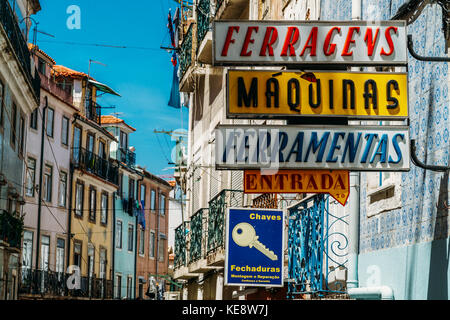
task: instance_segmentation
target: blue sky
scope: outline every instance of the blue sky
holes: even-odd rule
[[[136,148],[137,162],[155,174],[171,174],[173,170],[163,170],[173,165],[168,165],[171,149],[174,145],[169,136],[161,134],[157,136],[153,130],[174,130],[187,127],[188,119],[188,109],[179,110],[167,106],[171,87],[173,69],[168,52],[159,49],[160,45],[169,45],[169,38],[167,30],[167,15],[170,6],[173,15],[178,4],[172,0],[131,1],[89,0],[41,0],[42,10],[34,18],[38,23],[38,30],[54,35],[54,38],[38,33],[37,40],[38,46],[54,59],[58,64],[87,73],[89,68],[89,58],[107,65],[91,64],[91,76],[98,81],[106,83],[123,97],[104,95],[97,102],[103,107],[115,106],[115,109],[105,109],[101,113],[121,112],[120,117],[138,130],[130,136],[130,144]],[[67,13],[67,8],[72,5],[79,6],[81,13],[81,29],[71,29],[66,26],[71,14]],[[68,42],[151,48],[153,50],[111,48],[83,45],[70,45],[62,42]]]

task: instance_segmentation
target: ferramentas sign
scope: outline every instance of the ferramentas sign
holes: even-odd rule
[[[274,118],[322,116],[341,117],[357,119],[372,119],[401,120],[408,117],[408,94],[407,73],[379,72],[333,72],[321,71],[315,72],[259,70],[229,70],[227,77],[227,118]]]
[[[334,22],[326,21],[260,21],[225,20],[214,22],[213,31],[213,65],[266,65],[314,64],[375,65],[407,65],[407,48],[406,25],[405,21],[338,21]]]
[[[249,169],[317,169],[363,171],[409,171],[410,147],[409,129],[407,126],[305,126],[287,125],[273,126],[229,125],[220,125],[216,127],[215,148],[216,169],[244,170]]]

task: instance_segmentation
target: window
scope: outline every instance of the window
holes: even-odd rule
[[[41,241],[41,258],[40,269],[44,271],[48,271],[49,269],[49,257],[50,251],[49,253],[50,243],[50,237],[48,236],[42,236]]]
[[[48,108],[47,111],[47,115],[46,130],[47,134],[49,137],[53,137],[54,135],[54,111],[52,108]]]
[[[82,182],[78,181],[77,181],[76,185],[75,202],[75,215],[82,217],[83,213],[83,209],[84,191],[84,185]]]
[[[81,242],[75,242],[74,245],[74,257],[73,261],[74,265],[78,266],[80,269],[81,272],[81,262],[82,246]]]
[[[29,231],[24,231],[23,241],[22,258],[22,268],[25,269],[31,270],[32,266],[32,260],[33,240],[33,233]]]
[[[80,160],[81,140],[81,128],[76,126],[74,127],[73,146],[73,158],[74,162],[78,164],[79,160]]]
[[[99,278],[101,279],[105,279],[106,277],[106,265],[107,261],[106,256],[107,258],[107,253],[106,249],[102,248],[100,250],[100,262],[99,266],[100,266]]]
[[[116,223],[116,248],[121,249],[122,249],[122,221],[118,220]]]
[[[155,190],[151,190],[151,211],[155,211],[156,209],[156,194]]]
[[[94,142],[95,138],[94,135],[90,134],[87,135],[86,147],[87,151],[91,153],[92,155],[94,152]]]
[[[104,141],[99,141],[99,147],[98,154],[99,158],[106,159],[106,146]]]
[[[141,184],[140,187],[140,198],[141,202],[145,208],[146,194],[146,186],[145,184]]]
[[[120,131],[120,145],[119,147],[124,150],[127,150],[128,148],[128,138],[127,134],[122,131]]]
[[[26,196],[34,197],[35,188],[36,168],[36,160],[32,158],[28,158],[27,162],[26,179]]]
[[[135,197],[135,180],[130,178],[129,181],[129,199],[133,199],[134,201]]]
[[[67,173],[61,171],[60,173],[59,190],[59,198],[58,202],[59,206],[66,207],[67,189]]]
[[[0,81],[0,126],[3,126],[4,108],[4,87],[3,82]]]
[[[105,225],[107,224],[108,210],[108,193],[103,192],[101,196],[101,223]]]
[[[21,115],[20,117],[19,124],[19,153],[22,157],[24,152],[25,146],[25,120],[24,116]]]
[[[118,193],[121,199],[122,197],[123,199],[123,175],[121,172],[119,175],[119,184]]]
[[[52,183],[53,167],[49,165],[45,165],[44,178],[44,200],[47,202],[51,202],[52,200]]]
[[[37,130],[38,128],[38,115],[39,109],[37,108],[31,113],[30,118],[30,128]]]
[[[121,296],[121,292],[122,276],[120,275],[116,275],[116,286],[115,284],[116,290],[116,297],[117,299],[121,299],[122,298]]]
[[[13,103],[12,107],[11,130],[11,144],[14,150],[16,142],[17,123],[17,106]]]
[[[69,118],[68,118],[64,116],[62,118],[62,122],[61,139],[61,143],[66,146],[68,146],[69,142]]]
[[[95,188],[91,187],[90,186],[89,195],[89,220],[92,220],[90,221],[95,222],[96,220],[96,199],[97,193]]]
[[[138,283],[139,281],[138,288],[138,294],[139,299],[143,299],[144,295],[143,297],[144,287],[144,283],[142,278],[139,278]]]
[[[93,277],[94,273],[94,269],[95,263],[94,259],[95,255],[95,250],[93,245],[92,244],[88,244],[88,262],[87,260],[88,266],[88,277],[91,278]]]
[[[150,258],[154,258],[155,256],[155,233],[152,229],[149,234],[149,256]]]
[[[158,249],[159,261],[162,262],[164,261],[165,257],[165,242],[166,238],[165,235],[161,234],[160,233],[158,244]]]
[[[65,249],[65,240],[63,239],[58,238],[57,241],[56,256],[56,260],[55,271],[58,273],[64,273],[64,269]]]
[[[165,215],[166,196],[165,195],[161,193],[160,195],[160,199],[159,206],[160,215]]]
[[[128,251],[133,251],[133,240],[134,226],[131,224],[129,224],[128,227]]]
[[[141,228],[139,230],[139,253],[140,255],[144,255],[145,249],[144,250],[145,240],[145,230]]]
[[[133,280],[131,276],[128,276],[127,279],[127,299],[132,299],[132,280]]]
[[[41,74],[46,75],[46,64],[44,60],[40,58],[38,58],[38,70]]]

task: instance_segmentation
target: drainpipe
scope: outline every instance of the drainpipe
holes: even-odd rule
[[[44,98],[45,102],[42,115],[41,138],[40,171],[39,181],[38,202],[37,232],[36,251],[36,261],[35,270],[38,270],[39,266],[40,242],[41,221],[42,203],[42,194],[43,172],[44,153],[45,141],[45,134],[46,127],[45,125],[46,113],[48,106],[48,98],[47,96]]]
[[[74,168],[72,163],[70,163],[69,180],[69,196],[68,215],[68,219],[67,240],[67,255],[66,259],[68,268],[70,265],[70,252],[72,235],[71,232],[71,223],[72,211],[72,207],[73,195],[72,197],[73,189],[73,180]]]
[[[394,300],[394,294],[392,289],[388,286],[381,286],[377,287],[354,288],[348,289],[349,297],[353,299],[368,300]]]
[[[359,227],[360,221],[359,217],[360,211],[360,172],[350,172],[350,183],[349,208],[349,225],[348,254],[347,285],[348,291],[359,286],[358,275],[358,264],[359,242]],[[361,0],[352,0],[352,20],[361,20],[361,7],[362,5]]]
[[[112,203],[113,207],[112,214],[112,246],[111,251],[112,261],[111,265],[112,271],[111,279],[113,282],[113,298],[115,298],[115,294],[114,290],[115,284],[115,245],[116,240],[115,236],[116,220],[116,204],[115,206],[116,198],[116,192],[113,192],[113,199]]]
[[[135,250],[134,277],[134,282],[135,286],[134,290],[135,300],[136,298],[136,292],[138,287],[137,272],[137,263],[138,247],[138,233],[139,229],[138,220],[139,220],[137,215],[136,218],[136,228],[135,247],[136,252]],[[137,182],[136,184],[137,190],[135,194],[137,199],[141,198],[140,197],[140,183],[144,180],[144,176],[142,176]],[[144,244],[145,242],[145,231],[144,233]],[[145,213],[144,215],[144,220],[145,218]]]

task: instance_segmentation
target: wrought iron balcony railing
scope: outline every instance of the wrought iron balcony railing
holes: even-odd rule
[[[189,27],[187,32],[180,47],[180,68],[181,74],[180,79],[182,79],[188,68],[191,66],[192,62],[192,47],[193,43],[192,41],[193,35],[192,37],[193,29],[193,25],[192,23]]]
[[[97,176],[103,179],[116,185],[118,185],[119,169],[118,165],[110,159],[105,159],[98,156],[91,152],[90,152],[83,148],[73,148],[72,163],[75,168],[79,169],[84,170]]]
[[[80,289],[69,289],[67,286],[67,280],[73,275],[62,272],[58,272],[39,270],[33,270],[29,268],[23,268],[21,280],[19,286],[19,294],[23,295],[27,294],[44,296],[45,297],[75,297],[97,299],[113,299],[113,281],[94,277],[80,277]]]
[[[175,246],[174,255],[175,253],[174,262],[174,269],[177,269],[183,266],[186,266],[187,260],[187,251],[188,237],[187,232],[189,229],[189,222],[185,222],[178,226],[175,230]]]
[[[244,199],[243,191],[235,190],[224,189],[216,196],[209,202],[208,226],[207,239],[207,254],[215,250],[224,246],[225,228],[225,215],[227,207],[242,207]]]
[[[24,36],[21,31],[13,11],[10,6],[9,1],[5,0],[0,0],[0,22],[8,38],[14,52],[24,72],[26,77],[30,84],[38,101],[40,98],[40,79],[38,74],[36,71],[33,79],[31,72],[31,63],[30,52]]]
[[[191,217],[190,226],[191,237],[190,238],[189,258],[189,262],[192,263],[206,257],[206,239],[207,227],[207,219],[208,209],[204,208],[199,210]]]
[[[117,152],[117,160],[122,162],[126,164],[128,166],[134,168],[136,164],[136,154],[133,152],[132,151],[121,148],[119,148]]]
[[[199,48],[200,44],[209,30],[210,30],[210,17],[211,19],[210,10],[210,0],[200,0],[197,5],[197,40],[198,46]]]
[[[12,214],[5,210],[1,210],[0,213],[0,240],[1,240],[9,244],[11,247],[21,249],[21,241],[23,229],[23,219],[16,216],[16,215]]]
[[[90,120],[101,126],[101,106],[95,102],[91,100],[85,102],[85,117]]]

